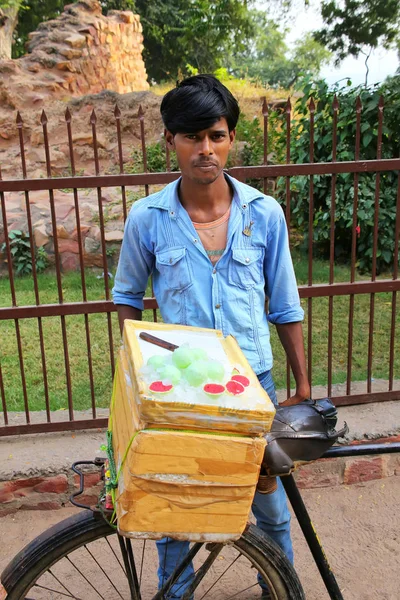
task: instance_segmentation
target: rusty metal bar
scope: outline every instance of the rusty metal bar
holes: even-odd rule
[[[312,175],[310,176],[309,199],[309,211],[308,234],[308,285],[313,286],[313,231],[314,209],[314,180]],[[308,310],[308,333],[307,350],[308,372],[308,379],[312,389],[312,320],[313,316],[312,309],[312,298],[310,297],[307,304]],[[309,104],[310,122],[309,163],[314,163],[314,139],[315,117],[315,103],[312,97]]]
[[[388,159],[362,161],[343,161],[335,163],[313,163],[277,165],[265,165],[242,167],[232,167],[226,171],[237,179],[244,180],[254,178],[261,179],[265,177],[321,175],[327,175],[343,173],[374,173],[400,170],[400,158]],[[46,179],[12,179],[0,181],[0,192],[17,191],[23,191],[28,190],[32,191],[71,188],[75,187],[84,188],[130,186],[136,186],[152,184],[156,185],[167,184],[181,177],[179,172],[166,172],[164,173],[117,174],[112,175],[69,177]]]
[[[82,237],[80,217],[79,206],[78,191],[76,187],[73,189],[77,234],[79,253],[82,297],[83,301],[87,301],[86,285],[84,259],[83,242]],[[90,391],[91,397],[92,413],[94,419],[96,416],[96,410],[94,386],[93,371],[91,352],[91,341],[88,315],[85,313],[84,318],[86,340],[88,364]],[[67,107],[65,114],[65,119],[67,127],[67,132],[70,160],[71,173],[73,177],[76,175],[72,136],[72,115]]]
[[[392,292],[392,303],[391,326],[390,346],[389,357],[389,391],[393,390],[394,368],[394,347],[396,327],[397,297],[396,292]],[[393,280],[397,280],[398,276],[399,245],[400,231],[400,172],[398,175],[397,199],[396,208],[395,241],[394,254],[393,276]]]
[[[142,151],[143,169],[144,173],[147,173],[147,154],[145,137],[144,118],[144,112],[141,103],[138,110],[138,116],[140,127],[140,135]],[[148,183],[145,183],[145,196],[149,196],[149,187]]]
[[[118,150],[119,166],[120,174],[123,174],[124,170],[123,155],[122,146],[121,129],[120,122],[121,116],[121,112],[117,104],[114,110],[114,114],[116,122],[117,136]],[[122,200],[124,221],[125,222],[127,218],[126,193],[125,186],[123,185],[121,186]]]
[[[354,172],[354,191],[353,208],[352,231],[351,256],[351,270],[350,281],[352,284],[355,280],[356,268],[357,230],[358,206],[359,180],[359,174]],[[353,332],[354,318],[354,305],[355,299],[353,294],[350,295],[348,330],[348,344],[347,367],[346,390],[347,395],[350,395],[352,371]],[[356,105],[356,128],[355,151],[355,160],[358,161],[360,157],[361,120],[362,105],[360,96],[357,96]]]
[[[0,427],[0,437],[6,436],[39,433],[54,432],[73,431],[91,429],[107,428],[108,422],[108,418],[99,418],[95,419],[90,419],[70,421],[45,423],[32,423],[28,425],[9,425],[4,427]]]
[[[25,201],[30,247],[33,281],[36,306],[40,304],[40,300],[37,275],[34,238],[30,206],[29,191],[25,190]],[[43,328],[40,316],[38,319],[38,327],[41,356],[42,373],[43,379],[46,414],[47,422],[51,421],[50,407],[48,385],[46,359],[44,341]],[[26,179],[27,175],[25,155],[25,149],[23,135],[23,120],[18,110],[16,121],[18,131],[22,172],[23,178]]]
[[[148,168],[147,165],[147,155],[145,135],[144,118],[144,113],[143,109],[141,104],[138,111],[138,116],[140,127],[140,135],[142,151],[143,169],[146,173]],[[153,309],[153,321],[157,323],[157,313],[156,309]],[[151,292],[154,297],[153,277],[150,276],[151,288]],[[149,194],[149,185],[145,184],[145,196],[147,197]],[[167,171],[168,169],[168,163],[167,165]]]
[[[56,316],[116,312],[116,307],[111,300],[107,301],[98,301],[78,302],[58,304],[47,304],[0,308],[0,320],[8,320],[18,318],[31,318]],[[312,286],[298,286],[300,298],[312,298],[332,296],[346,296],[350,294],[362,294],[395,292],[400,291],[400,279],[386,279],[373,282],[369,280],[359,281],[353,283],[315,284]],[[158,306],[155,298],[144,298],[144,310],[155,310]]]
[[[329,284],[333,284],[334,280],[335,238],[335,223],[336,201],[336,189],[337,175],[333,173],[331,185],[331,203],[330,226],[330,251]],[[328,305],[328,378],[327,395],[330,396],[332,389],[332,366],[333,344],[333,296],[329,296]],[[339,104],[336,94],[335,94],[332,107],[333,111],[332,147],[332,162],[336,162],[337,158],[337,127]]]
[[[291,105],[290,98],[289,96],[285,107],[286,133],[286,163],[290,164],[291,148]],[[286,175],[285,184],[285,199],[286,203],[285,212],[286,221],[288,232],[288,238],[290,244],[290,216],[291,218],[290,205],[291,196],[290,187],[290,175]],[[289,398],[291,394],[291,374],[289,361],[286,358],[286,377],[287,397]]]
[[[262,107],[263,123],[263,165],[268,165],[268,126],[269,114],[267,101],[264,95]],[[267,180],[266,176],[263,179],[263,190],[266,195],[268,191],[267,186]]]
[[[344,406],[364,404],[369,403],[391,401],[396,400],[400,400],[400,389],[399,391],[381,392],[373,392],[369,393],[345,396],[333,396],[332,400],[335,406]]]
[[[60,265],[60,257],[58,245],[58,240],[55,207],[54,194],[52,189],[49,189],[49,195],[50,207],[53,235],[56,273],[59,303],[63,304],[63,298],[62,283]],[[65,316],[61,315],[61,323],[66,379],[69,417],[72,422],[74,420],[70,366],[68,346]],[[41,116],[41,122],[43,131],[46,163],[47,177],[51,179],[51,165],[49,144],[47,128],[47,118],[44,109]]]
[[[372,267],[371,280],[375,281],[376,278],[377,262],[378,230],[379,218],[379,206],[380,184],[380,173],[376,173],[374,215],[373,244]],[[370,394],[372,390],[371,386],[372,374],[373,352],[373,336],[375,305],[375,296],[372,292],[370,299],[370,314],[369,331],[368,354],[367,379],[367,390]],[[383,113],[384,101],[381,95],[378,106],[378,125],[377,148],[377,159],[380,160],[382,153],[382,140],[383,118]]]
[[[103,210],[102,205],[102,200],[101,187],[97,187],[97,194],[99,214],[99,223],[101,235],[102,258],[105,292],[106,300],[109,300],[110,296],[108,274],[108,269],[105,236],[105,227]],[[94,159],[96,176],[99,176],[100,171],[99,166],[96,125],[97,117],[94,108],[91,114],[90,121],[92,128]],[[115,366],[113,343],[113,337],[111,315],[109,312],[107,316],[109,347],[110,360],[112,376],[114,376]]]
[[[8,426],[8,417],[6,399],[4,387],[3,377],[2,373],[1,362],[0,364],[0,393],[2,404],[3,413],[4,425]]]
[[[16,308],[16,298],[13,272],[12,265],[12,256],[10,246],[7,218],[4,193],[0,191],[0,199],[4,233],[6,246],[7,262],[12,303],[13,308]],[[30,422],[29,407],[26,385],[23,354],[22,349],[21,336],[18,318],[15,314],[13,317],[15,325],[20,371],[26,421],[28,423]],[[1,170],[0,172],[0,181],[1,179]]]

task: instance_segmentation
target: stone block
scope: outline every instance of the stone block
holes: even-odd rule
[[[78,254],[79,252],[79,246],[77,241],[72,239],[59,239],[58,242],[59,253],[71,253]]]
[[[352,459],[347,461],[344,474],[344,482],[346,485],[384,478],[387,473],[387,461],[385,456],[377,456],[372,458],[363,457]]]
[[[324,459],[317,462],[308,463],[300,467],[295,473],[296,482],[299,488],[303,489],[307,488],[328,487],[341,484],[343,481],[344,464],[342,460],[338,459]]]
[[[65,43],[69,44],[72,47],[77,48],[84,46],[86,43],[86,38],[85,36],[78,33],[73,33],[65,39]]]
[[[57,237],[59,240],[62,239],[69,239],[70,237],[70,236],[68,232],[63,225],[57,225],[56,229],[57,233]]]
[[[74,271],[78,269],[79,264],[79,260],[77,254],[68,252],[64,252],[61,256],[61,266],[63,271]]]
[[[46,228],[44,224],[40,226],[35,228],[34,231],[34,238],[36,247],[41,247],[45,245],[49,242],[49,237],[46,232]]]
[[[84,245],[85,251],[88,254],[96,253],[99,250],[100,246],[100,242],[89,237],[86,237],[85,242],[85,247]]]
[[[40,483],[34,486],[33,490],[38,493],[44,493],[63,494],[68,492],[68,480],[66,475],[61,474],[53,477],[46,478]]]
[[[113,231],[106,231],[105,234],[105,241],[108,242],[118,242],[122,241],[124,233],[123,231],[115,230]]]
[[[84,482],[84,489],[91,488],[97,485],[101,481],[101,477],[100,472],[95,472],[93,473],[85,473]],[[80,483],[80,479],[78,475],[74,475],[74,486],[79,489]]]
[[[75,71],[75,69],[71,61],[58,61],[56,67],[57,65],[57,69],[64,71],[68,71],[73,72]]]

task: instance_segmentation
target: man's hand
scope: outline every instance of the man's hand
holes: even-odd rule
[[[290,398],[279,404],[279,406],[292,406],[298,404],[307,399],[310,397],[310,389],[308,386],[308,392],[298,393],[297,392],[292,396]]]
[[[280,324],[276,325],[277,331],[281,342],[284,348],[296,382],[296,393],[284,402],[279,406],[291,406],[297,404],[310,397],[310,387],[307,374],[304,346],[302,330],[302,326],[299,321],[294,323]]]

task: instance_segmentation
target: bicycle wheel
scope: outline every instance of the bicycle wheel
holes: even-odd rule
[[[157,574],[158,557],[154,542],[121,538],[104,520],[86,511],[65,520],[46,531],[23,549],[4,570],[1,576],[1,582],[7,593],[6,600],[61,600],[68,598],[83,600],[111,600],[118,599],[149,600],[157,596],[166,600],[173,597],[165,587],[165,592],[157,592],[158,585]],[[305,598],[298,578],[291,564],[272,540],[253,525],[249,525],[240,539],[232,544],[192,544],[189,552],[193,553],[194,578],[191,582],[192,587],[182,598],[222,600],[252,600],[260,597],[261,593],[256,576],[258,572],[268,586],[273,600],[301,600]],[[170,583],[179,583],[179,575]]]

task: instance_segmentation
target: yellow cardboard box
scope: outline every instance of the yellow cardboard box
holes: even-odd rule
[[[265,446],[265,438],[168,430],[147,430],[137,431],[128,396],[118,368],[110,424],[113,435],[113,447],[115,463],[120,472],[116,497],[116,505],[119,532],[127,537],[157,539],[167,535],[174,538],[195,541],[227,541],[239,538],[246,525],[256,487]]]

